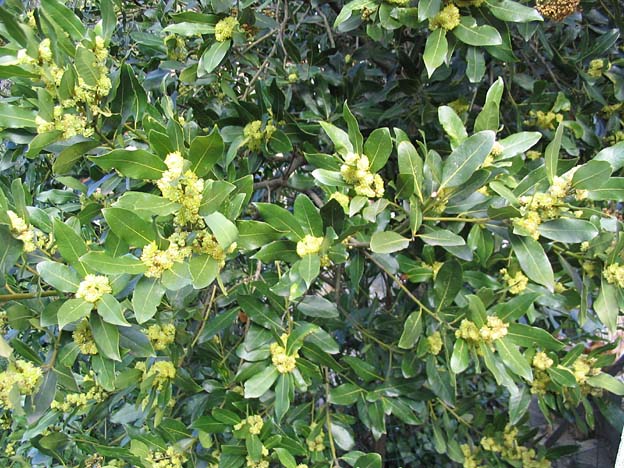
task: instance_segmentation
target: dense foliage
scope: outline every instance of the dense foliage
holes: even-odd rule
[[[251,467],[506,466],[544,468],[568,450],[543,444],[549,428],[529,425],[528,410],[532,400],[549,422],[562,417],[584,432],[593,428],[597,410],[620,430],[624,413],[606,394],[624,395],[624,384],[608,370],[614,362],[619,311],[624,309],[624,236],[617,203],[624,200],[624,48],[619,35],[624,22],[620,1],[538,0],[537,5],[509,0],[411,0],[179,2],[105,0],[77,2],[8,0],[0,8],[0,125],[3,142],[0,163],[0,465],[14,467]]]

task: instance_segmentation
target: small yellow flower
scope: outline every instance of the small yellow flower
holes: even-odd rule
[[[17,239],[23,241],[23,250],[27,253],[33,252],[36,248],[35,240],[35,236],[33,228],[14,212],[11,209],[6,212],[9,218],[11,234]]]
[[[150,368],[146,375],[147,378],[154,376],[154,380],[152,382],[152,386],[160,390],[162,390],[167,383],[175,378],[176,374],[176,369],[174,365],[169,361],[156,361]]]
[[[6,371],[0,373],[0,408],[12,409],[13,405],[10,398],[10,394],[15,386],[21,395],[32,395],[35,391],[41,378],[42,374],[41,368],[36,367],[27,361],[21,360],[17,360],[10,364]]]
[[[479,328],[471,321],[467,319],[463,319],[460,324],[459,328],[455,333],[457,338],[474,343],[478,343],[480,340]]]
[[[430,20],[429,25],[429,29],[434,30],[440,28],[444,29],[448,31],[452,30],[457,27],[460,23],[460,16],[459,9],[455,5],[451,3],[444,8],[434,17]]]
[[[330,200],[336,200],[341,206],[345,212],[346,213],[348,212],[350,200],[349,196],[340,192],[335,192],[330,195]]]
[[[223,42],[229,39],[231,39],[235,30],[239,25],[239,21],[234,17],[227,17],[218,21],[215,27],[215,40],[219,42]]]
[[[429,352],[433,355],[438,355],[441,350],[443,345],[443,341],[440,332],[436,331],[431,335],[427,337],[427,344]]]
[[[276,342],[272,343],[270,346],[270,353],[272,358],[272,362],[279,372],[283,374],[290,373],[294,371],[296,367],[296,361],[299,356],[297,352],[295,352],[291,355],[287,354],[285,346],[288,339],[288,334],[282,334],[281,340],[285,345],[283,346]]]
[[[504,268],[499,271],[503,276],[503,278],[507,284],[510,294],[519,294],[523,292],[526,288],[528,284],[528,278],[520,271],[516,272],[513,276],[509,274],[506,268]]]
[[[624,265],[618,264],[611,264],[603,271],[603,275],[609,284],[617,284],[620,288],[624,288]]]
[[[101,299],[104,294],[110,294],[112,290],[109,280],[106,276],[90,274],[87,274],[84,280],[80,282],[76,296],[77,298],[81,298],[90,303],[95,303]]]
[[[309,254],[314,254],[319,252],[324,240],[324,237],[317,237],[310,235],[306,235],[302,240],[297,243],[296,251],[299,256],[303,257]]]
[[[155,350],[162,350],[167,348],[170,344],[174,342],[175,338],[176,329],[174,324],[170,323],[162,326],[155,324],[150,326],[147,331],[147,335]]]
[[[550,368],[554,362],[551,358],[549,358],[547,354],[543,352],[537,352],[534,357],[532,363],[535,368],[543,371]]]
[[[90,355],[94,355],[98,353],[91,329],[87,320],[82,320],[76,327],[76,328],[72,334],[73,340],[76,344],[80,350],[82,354]]]

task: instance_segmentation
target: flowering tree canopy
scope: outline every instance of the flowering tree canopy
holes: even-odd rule
[[[0,426],[0,465],[10,467],[271,468],[431,466],[505,466],[545,468],[567,451],[544,439],[557,417],[572,421],[580,431],[590,431],[601,414],[620,431],[624,413],[607,395],[624,395],[624,384],[617,376],[615,334],[624,305],[624,237],[619,203],[624,201],[624,50],[619,32],[624,23],[619,0],[579,4],[579,0],[423,0],[142,2],[41,0],[38,5],[12,0],[0,5],[0,135]],[[549,424],[532,428],[528,414],[531,401]]]

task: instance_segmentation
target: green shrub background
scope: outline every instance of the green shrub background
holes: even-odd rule
[[[10,467],[285,467],[502,466],[545,468],[571,448],[544,445],[549,428],[529,425],[528,409],[532,400],[549,424],[565,419],[584,434],[593,430],[598,412],[620,431],[624,414],[610,394],[624,395],[624,383],[613,375],[619,312],[624,306],[624,240],[620,210],[624,195],[624,47],[620,36],[623,6],[617,1],[540,0],[537,4],[509,0],[273,1],[142,1],[24,2],[8,0],[0,8],[0,329],[0,465]]]

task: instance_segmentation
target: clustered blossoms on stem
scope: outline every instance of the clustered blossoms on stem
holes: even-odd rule
[[[561,21],[572,14],[576,12],[579,6],[580,0],[537,0],[535,8],[544,17],[557,21]]]
[[[174,447],[169,447],[164,451],[150,451],[147,456],[147,460],[151,465],[152,468],[181,468],[187,459],[184,454]]]
[[[517,439],[518,433],[518,429],[509,424],[507,424],[502,435],[498,434],[494,437],[483,437],[480,442],[482,448],[486,451],[496,453],[506,460],[512,463],[520,462],[523,468],[551,468],[551,462],[545,458],[538,458],[535,450],[524,446],[520,445]]]
[[[83,299],[87,302],[94,303],[98,302],[104,294],[110,294],[112,290],[109,280],[106,276],[90,274],[87,274],[84,280],[80,282],[78,289],[75,297]]]
[[[282,334],[281,339],[283,346],[276,342],[272,343],[270,346],[270,353],[272,358],[272,362],[279,372],[283,374],[290,373],[294,371],[296,367],[296,361],[299,356],[296,350],[292,355],[287,354],[285,346],[288,339],[288,334]]]
[[[178,151],[166,155],[165,162],[168,168],[156,183],[164,198],[181,205],[175,216],[175,221],[178,225],[195,224],[201,221],[199,213],[204,187],[204,180],[197,177],[195,173],[190,170],[183,171],[186,162]]]
[[[460,16],[459,9],[455,5],[451,3],[446,6],[435,16],[429,21],[429,29],[433,30],[441,28],[448,31],[452,30],[457,27],[460,23]]]
[[[94,355],[98,353],[98,351],[91,329],[87,320],[85,319],[80,322],[76,327],[72,334],[73,342],[77,345],[79,349],[82,354],[90,355]]]
[[[487,316],[487,323],[480,328],[477,327],[475,323],[467,319],[463,319],[458,330],[456,330],[455,336],[473,344],[477,344],[482,342],[490,345],[496,340],[502,338],[507,335],[508,329],[508,324],[504,322],[499,318],[495,316]]]
[[[297,254],[301,257],[311,254],[315,254],[319,252],[324,240],[324,237],[317,237],[310,235],[306,235],[303,239],[297,242],[296,250]]]
[[[603,274],[604,278],[606,279],[609,284],[617,284],[620,288],[624,288],[624,265],[620,264],[611,264],[604,269]]]
[[[262,121],[258,120],[254,120],[246,125],[243,130],[243,136],[245,140],[247,148],[252,151],[256,151],[260,150],[263,141],[268,142],[277,129],[269,120],[262,130]]]
[[[155,377],[152,382],[152,386],[158,389],[158,390],[162,390],[167,383],[175,378],[176,374],[176,370],[174,365],[169,361],[160,360],[152,364],[152,365],[145,376],[145,378]]]
[[[0,408],[13,409],[13,404],[10,395],[13,388],[17,387],[20,395],[31,395],[33,394],[42,375],[41,369],[27,361],[21,360],[17,360],[14,362],[10,363],[7,370],[0,373]]]
[[[499,271],[503,276],[504,280],[507,284],[509,292],[516,295],[522,293],[526,288],[528,284],[528,279],[521,271],[517,271],[514,275],[509,274],[507,269],[504,268]]]
[[[103,388],[100,387],[94,380],[92,371],[84,377],[83,382],[84,383],[92,382],[93,386],[85,392],[77,393],[69,393],[64,396],[64,400],[61,402],[53,400],[50,407],[64,413],[68,413],[74,410],[86,409],[87,405],[104,401],[107,395]]]
[[[341,206],[345,212],[346,213],[348,213],[350,200],[349,196],[340,192],[335,191],[331,194],[329,199],[332,200],[336,200]]]
[[[270,468],[270,461],[265,457],[268,457],[269,453],[268,449],[262,445],[261,452],[261,456],[263,457],[261,460],[255,461],[249,454],[246,458],[246,464],[247,468]]]
[[[174,342],[175,338],[176,329],[174,324],[170,323],[162,326],[158,324],[151,325],[147,330],[147,336],[155,350],[162,350],[167,348],[170,344]]]
[[[532,125],[544,130],[554,130],[556,124],[558,124],[562,122],[564,118],[561,113],[556,113],[552,111],[545,112],[540,110],[536,111],[532,110],[528,113],[531,119],[524,122],[527,124]]]
[[[59,88],[64,77],[73,72],[70,64],[67,68],[59,67],[54,61],[50,39],[46,38],[39,45],[37,59],[31,57],[24,51],[18,52],[18,63],[31,66],[44,84],[53,101],[58,103],[54,106],[52,116],[36,115],[37,133],[43,133],[56,130],[61,131],[63,139],[68,139],[78,135],[86,137],[91,136],[94,132],[93,128],[88,127],[88,115],[107,114],[99,106],[100,101],[108,94],[112,86],[106,61],[108,57],[108,50],[102,37],[96,36],[87,50],[82,43],[77,47],[86,49],[94,61],[91,65],[93,71],[97,76],[95,83],[87,84],[81,76],[74,78],[75,83],[72,96],[68,97],[59,93]],[[45,117],[52,118],[48,121]]]
[[[243,429],[246,425],[249,433],[253,435],[259,435],[264,425],[262,417],[259,415],[251,415],[244,419],[240,421],[240,422],[233,426],[234,430],[239,430]]]
[[[438,355],[442,348],[443,344],[442,338],[440,332],[437,331],[432,334],[426,338],[429,353],[434,355]]]
[[[340,171],[342,177],[346,183],[353,185],[356,193],[358,195],[370,198],[378,198],[384,196],[384,184],[383,180],[379,174],[372,174],[370,170],[370,164],[367,156],[349,152],[344,158],[344,162],[341,166]]]
[[[14,212],[11,209],[6,212],[9,218],[11,234],[17,239],[23,241],[23,250],[27,253],[33,252],[36,248],[35,241],[35,234],[33,228],[25,221]]]
[[[239,25],[239,21],[234,17],[229,17],[221,19],[215,26],[215,40],[219,42],[223,42],[232,38],[234,32]]]

